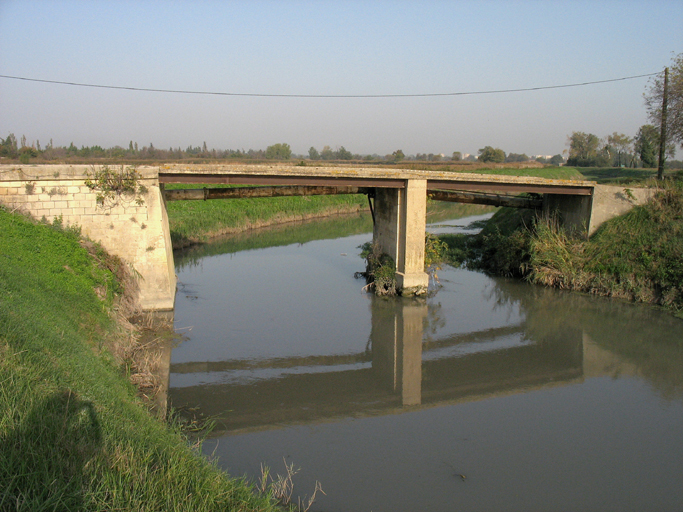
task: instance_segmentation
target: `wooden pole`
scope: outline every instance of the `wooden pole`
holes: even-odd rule
[[[660,144],[659,149],[658,175],[657,176],[659,180],[663,180],[665,158],[666,140],[667,111],[668,89],[668,66],[665,71],[663,94],[661,118]]]

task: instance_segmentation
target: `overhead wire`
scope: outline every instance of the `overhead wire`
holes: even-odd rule
[[[127,86],[105,85],[32,78],[0,74],[0,78],[42,83],[94,88],[176,94],[225,96],[236,97],[292,98],[336,98],[341,99],[364,98],[409,98],[432,97],[449,97],[471,95],[498,94],[520,92],[536,91],[584,86],[629,80],[655,76],[660,73],[649,73],[617,78],[567,84],[508,89],[437,93],[393,94],[288,94],[220,92],[148,88]]]

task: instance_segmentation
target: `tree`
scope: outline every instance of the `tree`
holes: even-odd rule
[[[531,159],[525,154],[521,154],[511,153],[506,156],[505,161],[506,162],[525,162]]]
[[[14,134],[10,133],[4,141],[0,140],[0,156],[5,156],[11,158],[16,158],[18,154],[18,147],[16,138]]]
[[[279,143],[266,147],[265,157],[268,159],[281,160],[289,160],[291,156],[291,149],[289,144],[283,143]]]
[[[634,140],[634,150],[641,160],[643,167],[648,168],[654,168],[656,165],[656,150],[659,145],[659,133],[656,127],[650,124],[647,124],[640,127]]]
[[[674,145],[679,144],[683,149],[683,52],[673,57],[669,71],[667,109],[666,143],[672,142]],[[649,118],[657,129],[661,126],[662,112],[662,103],[664,91],[664,71],[650,80],[649,89],[644,95]]]
[[[504,151],[498,148],[494,148],[490,146],[486,146],[479,150],[479,161],[488,162],[501,163],[505,161],[506,156]]]
[[[458,151],[454,151],[452,155],[452,160],[455,161],[461,161],[462,159],[462,153]]]
[[[315,147],[311,147],[310,149],[309,147],[309,159],[312,160],[320,160],[320,155],[316,149]]]
[[[596,135],[582,132],[572,132],[572,136],[568,136],[568,143],[570,147],[567,165],[573,166],[586,167],[596,166],[597,167],[604,167],[609,165],[609,159],[603,152],[599,152],[600,148],[600,140]]]
[[[336,157],[334,153],[329,146],[325,145],[320,155],[323,160],[332,160]]]
[[[405,155],[401,149],[398,149],[392,153],[393,159],[395,162],[399,162],[405,159]]]
[[[351,160],[353,157],[352,153],[344,148],[342,145],[336,153],[338,153],[336,155],[339,160]]]
[[[607,136],[607,145],[611,150],[612,164],[618,167],[627,163],[627,158],[631,151],[631,145],[634,140],[624,134],[620,134],[614,131],[612,135]]]
[[[558,166],[562,164],[564,160],[561,154],[557,154],[553,156],[552,156],[549,162],[551,165]]]

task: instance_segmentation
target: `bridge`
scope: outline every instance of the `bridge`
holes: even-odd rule
[[[601,223],[648,199],[651,192],[645,189],[626,190],[622,187],[605,187],[589,181],[553,180],[540,178],[349,166],[328,167],[316,166],[213,164],[169,164],[136,167],[144,192],[141,203],[124,194],[114,204],[102,205],[97,201],[97,191],[87,186],[86,181],[97,167],[89,165],[0,165],[0,202],[13,211],[21,211],[49,221],[60,219],[66,225],[80,225],[83,234],[102,244],[104,248],[131,264],[141,277],[139,301],[143,310],[173,310],[175,294],[175,276],[168,220],[165,206],[166,200],[189,199],[207,199],[220,192],[201,190],[181,193],[165,190],[165,185],[173,183],[215,184],[268,187],[270,196],[312,193],[364,193],[373,198],[372,207],[374,223],[373,240],[396,262],[397,284],[406,296],[426,290],[428,278],[424,271],[424,245],[427,198],[467,202],[541,208],[546,212],[557,212],[561,223],[568,229],[592,234]],[[523,193],[534,194],[536,198],[516,199],[512,196]]]

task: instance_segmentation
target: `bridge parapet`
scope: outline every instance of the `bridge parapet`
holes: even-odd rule
[[[171,243],[166,211],[159,185],[157,167],[136,167],[146,191],[142,196],[143,203],[139,204],[130,198],[123,198],[111,207],[105,207],[97,202],[97,191],[92,190],[84,183],[98,167],[83,165],[30,165],[8,166],[0,166],[0,202],[10,209],[20,211],[51,222],[58,218],[65,225],[79,226],[82,234],[99,243],[109,252],[131,264],[140,278],[139,305],[144,310],[173,310],[176,284]]]

